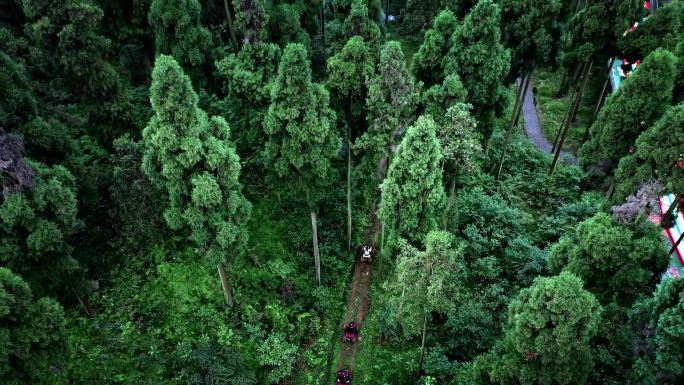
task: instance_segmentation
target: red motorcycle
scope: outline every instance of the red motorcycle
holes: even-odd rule
[[[350,385],[351,383],[351,374],[348,370],[344,369],[337,371],[337,380],[336,385]]]
[[[343,341],[349,343],[353,343],[356,341],[358,334],[358,325],[354,322],[353,321],[349,321],[349,322],[345,324],[343,337]]]

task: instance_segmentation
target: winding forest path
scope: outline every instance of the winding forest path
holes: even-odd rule
[[[353,373],[356,355],[363,338],[363,325],[369,304],[369,290],[372,274],[372,263],[361,262],[358,253],[355,257],[355,264],[351,291],[347,301],[345,317],[338,330],[342,331],[345,323],[352,320],[357,323],[359,332],[357,339],[353,344],[345,343],[340,335],[339,342],[341,346],[340,352],[338,360],[337,370],[343,369],[347,369]],[[364,243],[370,245],[377,250],[377,242],[380,229],[379,223],[373,211],[370,215],[370,221],[371,225],[364,237]]]
[[[534,102],[533,87],[528,87],[523,104],[522,113],[524,121],[524,129],[526,135],[537,149],[548,154],[552,153],[553,144],[548,141],[544,135],[538,112]],[[561,152],[561,158],[572,164],[577,164],[577,158],[572,154],[562,151]]]

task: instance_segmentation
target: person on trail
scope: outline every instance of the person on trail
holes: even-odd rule
[[[351,375],[349,371],[345,369],[342,369],[337,371],[337,384],[340,385],[350,384],[351,380]]]
[[[352,321],[351,321],[347,323],[345,329],[346,332],[352,334],[356,334],[358,329],[358,327],[356,323]]]
[[[362,260],[370,260],[372,255],[372,247],[371,247],[367,245],[363,245],[362,250]]]

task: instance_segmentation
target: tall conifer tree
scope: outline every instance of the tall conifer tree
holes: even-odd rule
[[[233,302],[232,289],[224,264],[241,252],[246,245],[248,235],[245,226],[251,211],[251,204],[242,196],[240,180],[240,160],[230,139],[230,129],[222,117],[210,117],[198,107],[198,98],[188,78],[173,57],[162,55],[157,58],[152,78],[151,99],[154,115],[143,132],[145,151],[142,167],[144,172],[158,185],[165,188],[168,194],[168,206],[164,211],[164,218],[171,229],[186,232],[199,253],[218,268],[226,304],[232,306]]]
[[[406,67],[405,59],[399,42],[390,41],[383,47],[380,58],[378,73],[369,83],[366,104],[368,111],[367,117],[369,125],[368,129],[356,142],[356,147],[364,152],[366,161],[377,167],[378,175],[378,181],[381,182],[384,177],[393,149],[415,118],[415,113],[419,99],[419,94],[413,78]]]
[[[351,249],[351,231],[352,227],[351,198],[352,151],[351,146],[353,142],[352,137],[358,135],[360,130],[357,124],[362,122],[365,101],[367,93],[367,83],[374,73],[374,63],[368,47],[360,36],[353,36],[347,43],[340,52],[328,60],[328,71],[329,75],[327,83],[336,105],[341,109],[346,122],[347,176],[347,202],[348,224],[348,249]]]
[[[312,229],[316,280],[320,284],[321,278],[317,228],[317,205],[324,190],[329,185],[332,169],[332,161],[337,155],[341,142],[334,129],[335,113],[329,106],[329,93],[323,86],[312,82],[310,66],[305,46],[297,43],[287,45],[282,57],[271,95],[271,104],[264,120],[264,128],[268,136],[265,148],[265,154],[270,164],[271,173],[280,178],[289,186],[293,196],[303,198],[310,210]]]
[[[468,94],[468,100],[473,106],[473,112],[480,123],[479,128],[484,141],[488,141],[493,130],[494,118],[502,113],[507,104],[506,89],[503,83],[508,72],[510,64],[510,53],[500,42],[501,34],[499,27],[501,18],[499,8],[492,0],[480,0],[476,6],[466,16],[462,24],[457,27],[451,38],[450,44],[451,48],[443,63],[445,74],[458,73]]]
[[[441,153],[439,140],[436,135],[436,126],[431,116],[422,116],[408,130],[397,150],[397,154],[390,166],[387,177],[383,182],[381,188],[381,200],[378,213],[379,217],[398,235],[418,245],[429,231],[436,230],[438,225],[438,212],[443,206],[445,199],[444,188],[442,184]]]
[[[491,352],[479,358],[474,365],[485,379],[481,383],[504,384],[541,384],[580,385],[586,383],[593,365],[593,359],[589,341],[596,334],[600,318],[601,306],[591,293],[583,289],[581,280],[572,274],[566,272],[554,277],[540,277],[535,280],[531,287],[521,290],[509,306],[509,315],[504,337]]]
[[[590,138],[581,148],[579,152],[580,163],[585,169],[592,170],[596,173],[602,173],[611,174],[621,157],[628,155],[638,136],[658,119],[671,104],[673,86],[676,76],[675,66],[676,58],[671,53],[661,48],[651,53],[637,69],[608,100],[599,115],[597,120],[590,128]]]

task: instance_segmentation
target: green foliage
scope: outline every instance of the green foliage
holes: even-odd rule
[[[435,18],[430,29],[425,33],[423,42],[418,50],[412,59],[411,72],[428,87],[440,83],[443,79],[445,75],[442,66],[442,60],[449,50],[449,40],[456,29],[458,24],[458,20],[452,11],[447,9],[440,12]]]
[[[550,65],[555,62],[560,32],[560,16],[563,5],[561,0],[500,0],[500,4],[502,12],[501,16],[502,24],[502,39],[511,50],[511,63],[512,73],[518,74],[529,72],[532,68]]]
[[[636,53],[644,57],[659,48],[663,48],[668,50],[674,52],[684,33],[684,4],[681,0],[672,1],[660,6],[655,13],[639,24],[638,28],[624,36],[620,41],[620,45],[623,51],[631,53]]]
[[[684,348],[682,344],[684,332],[684,325],[682,325],[684,300],[684,281],[680,279],[668,279],[659,285],[652,297],[635,304],[632,313],[633,319],[641,330],[648,330],[642,334],[644,348],[640,349],[638,358],[633,369],[635,380],[643,384],[653,384],[680,383],[684,378],[684,368],[682,364]]]
[[[566,35],[563,41],[565,45],[563,58],[566,64],[584,62],[597,55],[601,58],[614,56],[618,54],[618,42],[637,11],[642,4],[637,0],[610,0],[592,2],[581,9],[569,19]]]
[[[0,367],[0,378],[4,382],[14,384],[26,383],[37,384],[53,384],[57,374],[68,365],[70,349],[67,340],[64,312],[61,306],[51,298],[34,299],[31,290],[26,282],[6,268],[0,266],[0,338],[2,342],[0,352],[2,363]]]
[[[264,128],[268,136],[265,153],[271,167],[270,172],[280,178],[286,178],[293,188],[292,195],[301,197],[312,206],[317,202],[324,186],[329,182],[331,171],[331,161],[336,157],[340,142],[333,129],[336,114],[329,108],[329,92],[321,85],[312,82],[310,69],[305,47],[300,44],[289,44],[284,51],[273,87],[270,106],[264,120]]]
[[[405,241],[400,241],[396,267],[396,277],[392,280],[393,294],[389,301],[390,305],[398,309],[396,320],[405,336],[419,336],[422,331],[424,317],[428,317],[432,313],[446,313],[459,303],[465,279],[465,267],[463,263],[463,245],[457,243],[453,235],[444,231],[431,231],[425,238],[425,251],[420,251]]]
[[[467,99],[467,92],[457,74],[451,74],[446,77],[442,83],[435,85],[428,89],[421,95],[424,108],[424,114],[428,115],[432,115],[438,125],[442,126],[447,124],[448,119],[444,112],[453,106],[463,105]],[[468,105],[468,116],[470,116],[469,112],[473,105]]]
[[[350,11],[343,23],[342,27],[345,41],[354,36],[361,36],[369,46],[371,53],[375,56],[382,45],[382,34],[380,29],[376,22],[369,17],[369,10],[365,0],[353,0]]]
[[[2,263],[24,278],[39,295],[49,294],[64,298],[72,297],[74,293],[79,294],[83,284],[80,265],[72,256],[73,249],[69,240],[82,226],[82,222],[77,216],[76,180],[68,170],[61,166],[49,167],[39,163],[30,162],[36,173],[36,181],[34,186],[26,192],[12,194],[0,204],[0,252]]]
[[[195,75],[199,76],[195,69],[200,67],[204,64],[212,42],[211,34],[208,29],[202,26],[200,18],[201,6],[198,0],[152,0],[148,17],[150,25],[154,32],[155,51],[157,55],[172,55],[186,71],[190,71]]]
[[[54,76],[50,71],[57,71],[57,81],[65,83],[57,85],[61,88],[70,89],[78,99],[97,98],[108,102],[115,98],[121,90],[120,80],[114,68],[105,56],[110,47],[111,41],[98,32],[98,26],[104,15],[102,9],[95,5],[77,0],[41,1],[34,1],[22,1],[23,11],[28,20],[25,30],[36,50],[31,51],[33,64],[43,75]],[[71,90],[70,84],[80,84],[77,90]]]
[[[336,104],[341,105],[343,109],[349,109],[348,112],[355,116],[361,115],[363,111],[367,93],[367,82],[374,76],[374,63],[368,46],[360,36],[352,36],[347,42],[340,52],[328,60],[328,78],[326,84],[331,93],[332,98]]]
[[[369,129],[356,141],[355,146],[359,151],[364,151],[365,161],[375,167],[381,160],[389,158],[392,152],[392,147],[397,144],[403,134],[414,120],[419,96],[413,78],[407,70],[404,55],[398,42],[391,41],[386,43],[381,52],[378,73],[369,83],[366,104],[368,112]],[[378,179],[380,182],[384,177],[384,171]]]
[[[258,354],[257,358],[260,364],[270,368],[266,376],[267,383],[277,383],[288,376],[292,369],[295,362],[296,354],[298,349],[296,345],[290,344],[286,342],[283,334],[272,334],[258,347]]]
[[[404,8],[401,12],[402,16],[401,20],[401,24],[406,34],[416,33],[420,30],[426,28],[441,11],[446,9],[452,12],[459,17],[464,16],[468,11],[478,0],[406,0]]]
[[[479,128],[483,140],[487,141],[490,137],[493,130],[494,118],[501,115],[507,104],[507,91],[503,83],[505,77],[509,71],[510,53],[500,44],[501,36],[500,27],[501,19],[499,6],[491,0],[481,0],[468,14],[462,23],[456,29],[450,39],[450,48],[442,63],[446,75],[452,73],[458,73],[468,94],[468,100],[473,106],[474,114],[480,123]]]
[[[581,148],[579,152],[580,162],[583,168],[597,174],[609,174],[617,165],[619,159],[628,154],[629,148],[633,146],[639,134],[661,117],[670,105],[672,98],[672,89],[676,74],[675,69],[676,58],[669,51],[658,49],[649,55],[630,78],[623,82],[618,90],[608,98],[605,105],[601,110],[596,121],[590,128],[590,139]]]
[[[457,194],[453,215],[449,220],[448,229],[455,234],[460,234],[466,242],[466,261],[470,264],[475,263],[478,259],[493,255],[499,250],[506,248],[511,240],[524,233],[524,229],[530,218],[521,210],[506,203],[499,194],[487,194],[480,186],[472,189],[462,189]]]
[[[299,43],[309,48],[311,45],[310,37],[303,28],[300,22],[302,16],[302,10],[296,5],[284,3],[275,5],[269,11],[270,16],[268,24],[269,34],[272,38],[279,46],[284,47],[289,43]]]
[[[266,39],[266,28],[269,22],[269,18],[260,0],[233,0],[233,8],[237,10],[235,20],[236,29],[242,33],[244,38],[243,44],[245,46],[258,44]]]
[[[445,197],[442,181],[442,171],[440,164],[442,157],[439,142],[436,135],[436,126],[431,116],[422,116],[407,131],[390,166],[387,177],[381,185],[381,201],[378,211],[378,215],[391,230],[396,231],[396,235],[415,243],[419,243],[428,232],[437,228],[437,216],[444,203]]]
[[[622,158],[616,171],[616,176],[618,183],[615,196],[615,201],[620,202],[630,195],[634,193],[640,184],[651,179],[658,179],[669,192],[684,192],[684,170],[678,167],[676,163],[680,160],[684,143],[684,137],[673,133],[684,131],[684,103],[670,109],[651,127],[639,135],[636,141],[636,151],[632,154]]]
[[[579,224],[574,235],[563,238],[553,248],[549,262],[554,271],[566,270],[585,280],[587,289],[595,293],[604,304],[613,301],[629,305],[641,294],[646,294],[653,290],[654,286],[667,263],[667,257],[658,232],[652,224],[646,222],[637,224],[634,228],[626,228],[615,223],[607,214],[599,213]]]
[[[602,308],[592,294],[583,289],[581,280],[566,271],[554,277],[536,279],[530,288],[523,289],[511,303],[509,309],[509,318],[506,328],[506,334],[494,350],[476,361],[477,370],[482,373],[482,383],[503,384],[582,384],[586,382],[592,367],[592,357],[589,341],[596,333]]]
[[[189,237],[199,248],[201,253],[213,264],[224,261],[228,252],[240,253],[246,242],[247,236],[244,226],[250,215],[251,205],[242,195],[239,179],[240,171],[239,158],[230,139],[230,130],[224,119],[219,117],[208,118],[206,114],[197,107],[197,96],[193,90],[189,79],[172,57],[161,55],[156,62],[151,90],[151,101],[155,114],[143,132],[145,151],[142,164],[143,170],[157,185],[164,186],[168,193],[169,202],[163,216],[172,230],[189,229]]]
[[[115,140],[113,144],[114,153],[111,157],[113,183],[108,187],[113,202],[110,212],[115,224],[119,238],[124,246],[129,246],[135,249],[155,241],[160,241],[167,232],[163,231],[165,226],[162,214],[164,203],[164,195],[160,187],[153,184],[141,169],[142,161],[145,149],[143,143],[134,141],[127,135]]]
[[[220,77],[224,79],[223,89],[225,93],[223,113],[233,129],[233,136],[243,159],[253,160],[255,153],[265,140],[265,134],[262,127],[262,123],[270,102],[271,92],[270,82],[276,77],[280,55],[280,49],[275,44],[265,43],[256,43],[252,44],[245,44],[238,53],[227,56],[215,63]]]
[[[441,151],[446,169],[452,171],[444,173],[457,177],[460,175],[471,175],[479,171],[480,163],[482,156],[482,149],[478,135],[476,131],[477,122],[470,114],[471,105],[461,103],[457,103],[446,110],[446,124],[442,125],[438,134],[441,146]]]
[[[12,129],[26,122],[37,110],[37,102],[31,88],[31,84],[29,80],[25,69],[23,65],[16,62],[4,52],[0,51],[0,99],[2,102],[0,105],[0,126]]]

